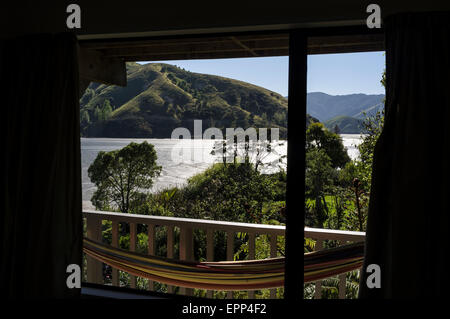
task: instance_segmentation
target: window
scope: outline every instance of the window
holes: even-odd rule
[[[286,182],[288,57],[259,57],[251,58],[154,61],[156,62],[126,62],[128,85],[124,87],[93,83],[89,85],[80,101],[81,115],[83,178],[83,202],[87,236],[98,242],[147,255],[199,262],[212,261],[263,259],[269,257],[282,257],[284,253],[284,238]],[[192,295],[211,298],[283,298],[282,277],[278,277],[267,284],[276,289],[258,289],[260,284],[237,283],[232,291],[224,291],[222,282],[211,283],[211,289],[194,283],[195,289],[182,287],[175,281],[161,275],[161,280],[151,280],[116,269],[106,262],[103,266],[88,255],[86,267],[85,281],[169,293]],[[132,170],[144,162],[146,151],[149,164],[147,180]],[[229,42],[240,52],[246,45],[235,37],[228,37],[228,42],[220,40],[224,47]],[[111,211],[121,213],[111,218]],[[284,264],[280,262],[280,271],[284,271]]]
[[[306,137],[305,222],[305,253],[342,246],[348,243],[364,241],[369,201],[372,166],[372,159],[375,143],[381,131],[384,118],[384,87],[383,83],[385,62],[384,53],[378,51],[341,54],[313,55],[308,56],[307,126]],[[328,272],[322,268],[322,280],[313,280],[317,274],[313,276],[305,271],[304,298],[357,298],[359,286],[359,264],[355,263],[354,271],[335,274],[330,266]],[[339,266],[339,260],[328,260],[328,265]],[[315,266],[319,269],[319,264],[308,264],[309,269]]]
[[[250,95],[242,95],[216,81],[208,81],[207,76],[192,83],[193,72],[186,68],[160,64],[147,67],[147,71],[141,73],[142,65],[130,62],[126,67],[130,77],[125,91],[131,99],[122,98],[114,95],[114,89],[98,84],[91,84],[82,100],[81,125],[83,134],[103,134],[105,138],[113,133],[120,134],[115,138],[126,138],[131,131],[135,138],[145,138],[152,134],[165,137],[177,124],[187,129],[177,133],[189,133],[191,137],[205,134],[204,120],[208,128],[217,127],[221,133],[228,123],[231,127],[269,124],[279,126],[280,137],[285,137],[281,123],[288,120],[285,112],[264,112],[265,102],[278,100],[283,104],[284,94],[270,93],[262,102]],[[244,34],[190,37],[118,40],[106,41],[86,41],[82,46],[101,51],[104,57],[122,58],[127,61],[154,61],[256,57],[287,55],[290,49],[289,80],[290,127],[296,127],[299,119],[306,121],[306,98],[306,64],[303,58],[305,54],[336,53],[381,49],[383,41],[381,34],[367,34],[367,29],[353,28],[292,31],[290,39],[286,32]],[[150,211],[143,206],[141,212],[148,214],[134,220],[134,216],[116,217],[109,223],[100,224],[99,220],[106,219],[102,212],[85,211],[83,216],[88,217],[86,232],[89,238],[102,241],[102,226],[107,240],[112,246],[129,248],[139,252],[185,259],[209,260],[232,259],[239,249],[245,250],[246,240],[250,251],[259,244],[266,248],[266,254],[275,256],[275,240],[279,241],[281,236],[269,236],[253,243],[258,234],[258,230],[243,229],[231,236],[228,226],[219,227],[222,234],[210,231],[211,222],[201,219],[204,224],[203,231],[192,231],[192,224],[175,225],[173,221],[164,221],[160,218],[148,220]],[[121,276],[133,288],[158,289],[173,293],[176,289],[153,282],[149,283],[107,267],[101,268],[93,259],[87,258],[87,274],[90,281],[119,285]],[[297,233],[291,231],[285,241],[288,248],[286,259],[286,286],[292,299],[299,295],[297,283],[301,276],[298,272],[300,265],[296,244],[300,239]],[[305,175],[300,164],[288,166],[287,199],[291,211],[298,210],[300,214],[288,214],[285,221],[288,228],[297,229],[302,222],[303,210],[294,191],[294,181]],[[305,143],[304,134],[301,130],[290,130],[288,155],[290,163],[304,163],[305,155],[303,151]],[[170,189],[159,189],[159,196],[153,196],[160,212],[167,212],[180,192]],[[246,152],[249,139],[244,137],[241,150],[236,146],[236,140],[230,141],[222,162],[246,159]],[[211,158],[220,153],[220,144],[210,141],[206,151],[201,152],[203,158]],[[166,175],[166,181],[186,179],[188,170],[181,164],[172,176]],[[205,205],[211,205],[211,201],[201,200],[189,210],[204,218],[200,213]],[[212,171],[209,175],[193,178],[194,186],[205,185],[205,180],[218,172]],[[220,296],[214,292],[202,292],[186,289],[181,293],[202,295],[207,297]],[[202,199],[204,189],[192,187],[190,195]],[[233,112],[215,112],[224,102],[232,108]],[[202,115],[202,130],[195,131],[195,117]],[[191,148],[188,139],[181,142],[179,152]],[[129,141],[116,141],[109,149],[126,146]],[[239,209],[254,209],[256,201],[239,206]],[[247,99],[245,112],[238,113],[243,98]],[[219,242],[226,243],[221,250],[216,251],[213,246]],[[186,110],[190,114],[191,122],[183,122]],[[275,207],[272,211],[281,216],[286,212]],[[141,94],[150,86],[158,92]],[[163,89],[167,86],[172,89],[171,94],[164,95]],[[151,119],[156,124],[169,123],[165,125],[151,126],[146,119]],[[272,234],[278,232],[282,225],[273,225]],[[209,130],[209,137],[219,135],[217,130]],[[281,296],[280,292],[271,291],[269,297]],[[306,31],[309,35],[304,47],[302,43]],[[234,296],[228,292],[227,297],[246,297],[238,293]],[[146,198],[138,197],[137,203],[145,203]],[[190,154],[192,159],[201,153],[197,151]],[[97,91],[102,92],[104,99],[98,99]],[[130,204],[124,206],[131,210],[137,207]],[[214,97],[203,102],[202,96]],[[203,163],[196,166],[198,170],[204,169]],[[199,244],[206,237],[206,247]],[[93,124],[91,117],[95,118],[100,124]],[[254,258],[250,253],[244,258]],[[190,108],[183,108],[190,101]],[[97,204],[104,204],[100,197]],[[85,146],[87,150],[94,146]],[[123,232],[121,241],[119,232]],[[224,195],[217,190],[216,194]],[[240,200],[237,194],[236,203]],[[284,182],[282,178],[276,182]],[[228,245],[233,241],[235,245]]]

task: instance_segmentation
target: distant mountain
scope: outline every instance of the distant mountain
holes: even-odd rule
[[[193,119],[203,119],[203,130],[209,127],[215,127],[222,129],[229,127],[280,127],[280,137],[287,137],[287,99],[279,94],[252,84],[232,79],[211,75],[190,72],[170,64],[151,63],[143,65],[135,63],[127,63],[127,75],[128,83],[127,87],[109,86],[92,82],[80,100],[80,115],[82,136],[89,137],[117,137],[170,138],[173,130],[178,127],[187,127],[193,134]],[[318,121],[309,117],[307,121]]]
[[[323,122],[330,120],[338,116],[346,116],[358,119],[364,119],[364,112],[370,116],[376,114],[377,110],[381,110],[385,107],[383,101],[384,97],[384,94],[376,95],[358,94],[340,95],[330,95],[320,92],[307,93],[307,112],[312,116]]]
[[[362,123],[363,121],[360,119],[342,115],[344,116],[338,116],[325,122],[324,125],[331,131],[336,133],[345,134],[356,134],[361,133],[363,128]]]

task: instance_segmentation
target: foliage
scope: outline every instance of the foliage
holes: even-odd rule
[[[88,170],[89,177],[97,188],[91,200],[97,209],[117,208],[121,212],[128,213],[131,207],[136,204],[138,200],[142,198],[143,191],[150,189],[153,184],[153,178],[160,175],[161,167],[156,164],[157,156],[155,151],[153,145],[144,142],[139,144],[135,143],[131,143],[127,146],[121,149],[108,152],[100,151]]]
[[[363,125],[364,128],[362,136],[361,134],[362,143],[359,144],[358,149],[360,155],[357,164],[359,176],[358,177],[363,187],[366,191],[370,191],[372,172],[373,156],[376,144],[377,141],[382,131],[384,124],[384,108],[372,116],[366,116]],[[386,72],[384,69],[380,82],[385,88],[386,82]]]
[[[326,153],[324,149],[314,148],[308,151],[306,155],[306,175],[305,184],[306,188],[305,197],[308,199],[313,199],[315,203],[312,203],[312,211],[306,215],[313,215],[313,227],[323,228],[323,225],[329,214],[329,210],[325,196],[330,191],[330,187],[333,183],[333,176],[335,172],[332,166],[330,157]]]
[[[345,166],[346,163],[350,161],[350,159],[339,135],[333,133],[326,129],[322,123],[312,123],[307,130],[306,135],[306,153],[313,149],[320,149],[324,151],[331,161],[331,166],[334,168],[341,167]]]
[[[341,167],[334,168],[329,157],[325,152],[320,152],[322,143],[313,142],[311,146],[307,146],[306,163],[306,209],[305,224],[311,226],[360,231],[365,231],[368,210],[373,153],[376,142],[382,129],[384,116],[381,112],[372,117],[367,117],[363,122],[366,134],[361,136],[362,141],[358,148],[361,155],[356,160],[348,161]],[[319,140],[319,134],[330,135],[319,124],[312,125],[314,141]]]
[[[202,173],[195,176],[188,180],[188,184],[181,191],[177,199],[179,204],[176,211],[174,211],[174,216],[206,219],[236,221],[245,222],[260,222],[263,218],[263,203],[272,200],[277,193],[275,181],[271,178],[256,171],[251,163],[238,163],[231,165],[226,165],[219,163],[213,166]]]
[[[371,178],[373,159],[373,155],[376,143],[381,133],[384,123],[384,111],[377,112],[373,117],[368,117],[363,121],[364,131],[361,136],[362,142],[359,144],[358,149],[360,155],[357,164],[359,173],[359,177],[362,184],[365,189],[370,190],[370,184]]]

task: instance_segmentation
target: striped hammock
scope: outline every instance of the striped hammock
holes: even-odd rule
[[[362,266],[364,258],[364,242],[357,242],[359,243],[349,244],[330,249],[326,249],[304,254],[304,283],[316,281],[343,273],[358,269]]]
[[[84,238],[83,251],[91,257],[116,269],[141,277],[171,285],[192,288],[218,290],[252,290],[281,287],[284,285],[284,269],[285,261],[283,257],[244,261],[198,262],[190,262],[161,257],[145,255],[116,248]],[[361,244],[351,245],[305,254],[305,282],[317,280],[359,268],[362,263],[364,246]]]

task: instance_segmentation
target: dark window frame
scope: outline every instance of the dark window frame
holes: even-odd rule
[[[297,183],[305,180],[305,170],[306,95],[307,59],[308,54],[344,53],[377,51],[384,50],[384,29],[370,29],[365,26],[351,26],[349,27],[334,27],[290,29],[272,31],[240,32],[170,36],[143,38],[129,38],[97,40],[80,40],[80,46],[87,46],[93,49],[119,41],[122,43],[153,40],[176,40],[197,38],[226,37],[251,35],[278,34],[289,34],[289,40],[289,75],[288,90],[289,94],[288,109],[288,141],[286,203],[286,210],[287,214],[285,239],[286,245],[285,296],[285,300],[294,302],[303,299],[303,271],[298,271],[303,268],[303,251],[299,252],[300,243],[299,232],[301,231],[300,226],[304,227],[305,199],[304,191],[305,187],[304,183]],[[83,288],[96,288],[98,298],[104,289],[104,296],[111,296],[111,292],[128,293],[132,294],[172,298],[183,298],[183,296],[145,291],[121,287],[113,287],[88,283],[83,283]],[[314,48],[314,43],[321,43],[321,40],[325,45]],[[327,49],[326,44],[334,42]],[[289,166],[289,162],[297,163]],[[249,56],[234,56],[236,58]],[[338,46],[341,40],[343,45]],[[171,60],[169,58],[160,60]],[[289,126],[294,128],[289,130]],[[184,298],[194,298],[189,296]]]

